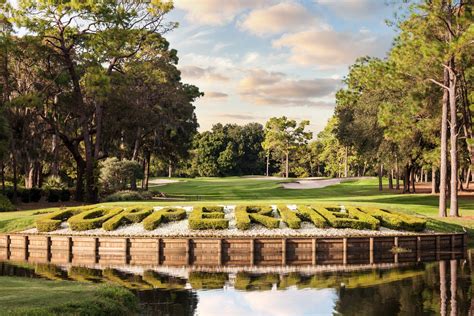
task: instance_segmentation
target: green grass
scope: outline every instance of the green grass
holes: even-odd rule
[[[131,292],[125,289],[110,286],[86,283],[65,281],[53,281],[38,279],[15,277],[8,277],[4,276],[0,278],[0,315],[65,315],[69,314],[80,315],[133,315],[137,310],[137,299]]]
[[[336,185],[318,189],[296,190],[285,189],[281,187],[282,180],[261,180],[237,177],[228,177],[226,178],[212,178],[182,179],[178,182],[165,185],[151,187],[151,190],[163,192],[169,196],[183,198],[185,201],[158,201],[122,202],[111,202],[106,204],[119,206],[182,205],[231,204],[264,204],[323,203],[354,205],[369,205],[413,214],[414,213],[430,217],[428,228],[444,231],[462,231],[463,225],[474,234],[474,198],[466,197],[461,197],[459,202],[462,218],[438,218],[437,213],[438,197],[427,194],[400,194],[396,192],[386,190],[382,192],[378,192],[377,179],[366,179],[346,182]],[[42,215],[33,215],[39,210],[4,213],[0,213],[0,232],[18,231],[33,226],[36,218]],[[295,179],[283,180],[286,181],[295,181]]]

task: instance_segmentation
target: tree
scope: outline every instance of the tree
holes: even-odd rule
[[[268,153],[273,152],[278,156],[282,156],[285,161],[285,169],[284,173],[287,178],[289,177],[289,159],[290,153],[298,148],[299,146],[306,145],[308,141],[312,138],[312,133],[304,130],[309,125],[309,121],[305,120],[301,121],[299,124],[294,120],[289,119],[284,116],[279,118],[275,117],[270,118],[265,127],[265,137],[262,146]]]

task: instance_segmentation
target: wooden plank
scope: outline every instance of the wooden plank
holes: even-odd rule
[[[370,237],[369,242],[369,262],[370,264],[374,264],[374,238],[372,237]]]

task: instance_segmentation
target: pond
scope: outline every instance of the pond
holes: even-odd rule
[[[456,259],[379,264],[280,266],[249,266],[245,267],[219,266],[158,266],[148,267],[124,265],[118,266],[106,266],[98,264],[86,266],[62,265],[53,265],[49,263],[32,263],[4,261],[0,264],[0,275],[52,279],[63,279],[72,282],[107,282],[128,288],[138,297],[144,315],[335,315],[468,315],[474,308],[472,290],[472,269],[471,250],[461,256],[457,254],[451,257]]]

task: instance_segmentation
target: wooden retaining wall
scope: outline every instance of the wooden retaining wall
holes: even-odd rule
[[[420,235],[361,237],[273,238],[256,237],[252,238],[179,238],[135,237],[60,236],[12,234],[0,235],[0,260],[24,260],[32,262],[50,262],[56,264],[64,264],[87,265],[91,264],[114,265],[122,264],[148,266],[164,265],[177,266],[195,265],[200,266],[216,266],[220,265],[239,266],[264,265],[308,265],[396,263],[453,259],[463,257],[467,244],[467,234],[424,234]],[[404,249],[402,252],[391,251],[395,248]]]

